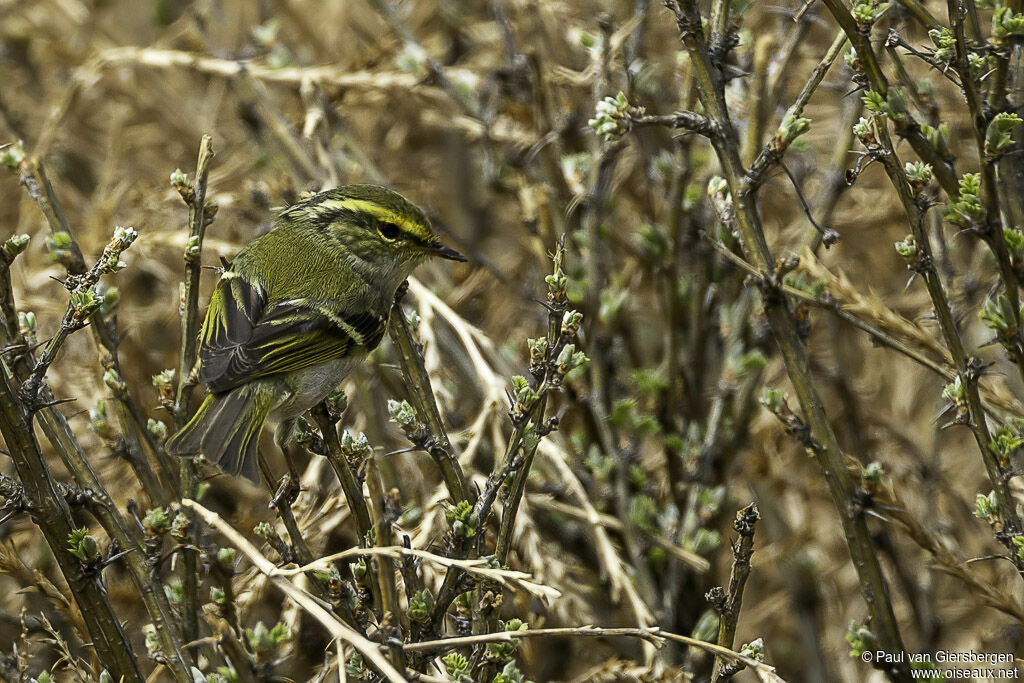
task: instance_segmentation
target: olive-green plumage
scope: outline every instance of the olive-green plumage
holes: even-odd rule
[[[231,474],[242,474],[256,482],[258,441],[267,418],[289,421],[323,400],[383,337],[395,291],[417,265],[432,256],[464,261],[461,255],[441,244],[421,211],[396,192],[374,185],[353,185],[323,192],[284,209],[277,217],[274,228],[241,251],[222,276],[212,296],[200,336],[200,378],[211,391],[192,419],[166,442],[167,452],[184,457],[201,453]]]

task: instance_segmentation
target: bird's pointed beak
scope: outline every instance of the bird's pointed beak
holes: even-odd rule
[[[466,262],[468,260],[463,255],[451,248],[439,243],[429,247],[427,252],[431,255],[450,260],[462,262]]]

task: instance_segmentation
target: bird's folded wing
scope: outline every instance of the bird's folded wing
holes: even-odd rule
[[[304,299],[285,300],[267,307],[265,293],[239,277],[221,279],[211,300],[202,334],[200,356],[201,361],[200,380],[206,382],[213,392],[224,391],[261,377],[295,371],[376,347],[385,332],[387,319],[367,311],[351,313],[333,311],[321,303]]]

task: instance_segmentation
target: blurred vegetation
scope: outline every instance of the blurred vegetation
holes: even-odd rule
[[[365,652],[430,680],[539,681],[773,680],[820,681],[909,680],[908,663],[876,671],[861,651],[1022,653],[1024,536],[1019,517],[1024,344],[1018,289],[1024,279],[1024,181],[1017,115],[1024,104],[1023,17],[1019,0],[816,3],[554,1],[0,0],[0,163],[0,194],[4,449],[0,467],[0,670],[3,680],[380,680],[381,666]],[[162,453],[182,383],[181,282],[198,277],[201,313],[223,260],[270,227],[274,209],[323,188],[358,182],[388,184],[426,209],[439,233],[470,262],[423,266],[395,309],[390,337],[308,421],[306,436],[284,457],[264,434],[269,485],[260,489],[197,464],[197,482]],[[715,653],[688,638],[742,652],[745,660]],[[439,637],[480,636],[454,647]]]

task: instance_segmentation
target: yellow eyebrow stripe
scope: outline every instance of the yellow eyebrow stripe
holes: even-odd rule
[[[347,198],[342,200],[327,200],[317,206],[329,209],[342,209],[367,213],[371,214],[379,220],[393,223],[398,226],[404,231],[415,235],[420,232],[418,225],[409,221],[402,216],[391,211],[375,203],[363,200]]]

